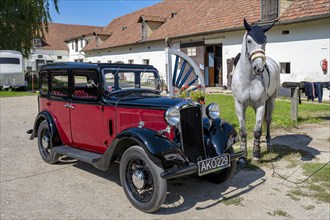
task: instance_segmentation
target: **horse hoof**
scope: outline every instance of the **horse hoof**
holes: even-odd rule
[[[267,139],[266,142],[267,146],[272,146],[271,140],[269,139]]]
[[[240,157],[242,158],[239,158],[237,162],[237,166],[240,168],[246,168],[248,164],[248,162],[246,158],[244,157]]]
[[[253,156],[251,162],[254,164],[259,164],[260,160],[260,157]]]

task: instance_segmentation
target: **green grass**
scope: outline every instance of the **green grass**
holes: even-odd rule
[[[272,128],[288,128],[297,125],[305,123],[316,123],[320,122],[325,121],[330,118],[330,105],[326,104],[308,103],[304,103],[298,106],[298,122],[292,122],[290,116],[290,102],[281,100],[276,100],[275,108],[273,113]],[[207,95],[206,98],[207,104],[214,102],[219,104],[220,108],[220,117],[226,120],[232,124],[236,128],[240,127],[238,121],[235,111],[234,100],[232,95],[215,94],[217,95]],[[252,132],[254,128],[255,124],[255,113],[252,107],[248,107],[246,114],[246,125],[248,132]]]
[[[269,214],[271,216],[287,217],[291,217],[289,214],[282,210],[276,210],[272,212],[267,212],[267,214]]]
[[[241,202],[244,200],[244,199],[240,197],[235,197],[233,198],[223,200],[223,202],[221,202],[227,206],[232,205],[239,206],[243,206]]]
[[[316,207],[314,205],[311,205],[307,206],[301,206],[306,210],[312,210]]]
[[[304,175],[309,176],[316,172],[318,170],[322,167],[324,167],[314,175],[313,176],[311,179],[312,182],[322,182],[327,183],[328,187],[330,187],[330,181],[329,183],[330,177],[330,164],[325,165],[324,163],[306,163],[303,165]]]
[[[320,163],[306,163],[301,167],[303,168],[303,172],[306,177],[310,176],[316,172],[318,172],[305,182],[307,183],[298,188],[290,190],[287,195],[288,196],[292,199],[296,201],[300,197],[307,197],[315,199],[321,202],[330,203],[330,181],[329,183],[330,175],[330,164]],[[318,169],[323,168],[320,170]]]
[[[36,95],[36,93],[21,91],[0,91],[0,98],[6,97],[10,97],[25,96],[31,96]]]

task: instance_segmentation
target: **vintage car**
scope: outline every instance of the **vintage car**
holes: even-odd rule
[[[120,181],[126,195],[130,202],[138,209],[145,212],[154,212],[163,204],[167,191],[167,180],[185,175],[196,174],[216,183],[221,183],[232,177],[236,169],[236,159],[244,156],[244,152],[234,152],[232,145],[237,141],[237,132],[230,124],[219,118],[219,106],[213,103],[208,105],[203,112],[203,106],[191,100],[160,95],[160,79],[158,71],[151,65],[65,63],[54,63],[43,66],[39,73],[39,90],[38,103],[39,113],[31,130],[31,140],[37,137],[39,150],[42,158],[45,162],[52,164],[57,162],[63,156],[76,159],[88,163],[101,170],[107,171],[112,161],[120,163]]]

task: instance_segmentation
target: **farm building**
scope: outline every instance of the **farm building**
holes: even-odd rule
[[[28,59],[25,59],[24,66],[25,71],[37,71],[43,65],[47,63],[56,62],[81,61],[84,59],[84,53],[80,51],[88,43],[84,36],[73,41],[69,39],[77,35],[83,36],[102,29],[102,27],[91,26],[77,25],[62,24],[54,23],[49,23],[49,29],[48,33],[45,33],[45,38],[35,38],[33,44],[34,42],[34,49]]]
[[[266,48],[266,55],[271,57],[279,63],[281,70],[281,82],[288,81],[302,81],[319,82],[330,81],[329,70],[325,71],[321,66],[322,59],[329,62],[330,22],[330,0],[259,0],[243,1],[221,0],[165,0],[161,2],[115,19],[102,29],[95,27],[85,31],[67,36],[62,39],[63,49],[67,55],[64,60],[83,62],[119,62],[141,64],[151,64],[158,69],[162,77],[166,78],[166,39],[170,40],[172,48],[180,50],[190,56],[200,68],[207,86],[230,86],[230,74],[233,63],[233,59],[241,50],[242,38],[245,32],[243,25],[243,18],[247,19],[249,23],[256,23],[260,25],[267,25],[275,21],[275,26],[267,33],[268,41]],[[328,91],[325,91],[324,98],[329,99]],[[84,39],[84,43],[79,44],[80,39]]]

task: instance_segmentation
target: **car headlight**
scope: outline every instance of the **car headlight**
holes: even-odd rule
[[[209,118],[213,120],[217,119],[219,116],[219,105],[215,103],[212,103],[208,105],[206,109],[206,113]]]
[[[168,109],[165,114],[165,119],[168,124],[172,126],[174,126],[178,125],[178,124],[180,120],[180,114],[179,110],[175,107],[172,107]]]

